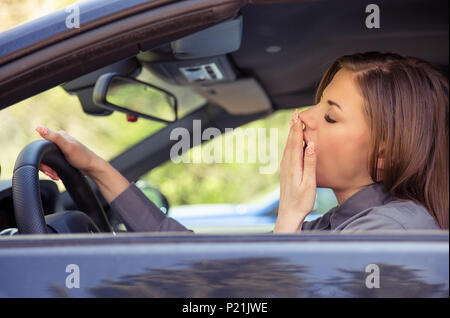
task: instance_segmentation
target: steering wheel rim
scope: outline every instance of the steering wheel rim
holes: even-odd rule
[[[12,186],[14,211],[19,233],[24,234],[44,234],[48,233],[47,225],[45,221],[44,214],[40,197],[39,172],[39,164],[43,163],[51,167],[56,171],[79,210],[87,214],[98,227],[101,232],[112,232],[112,228],[103,209],[103,208],[94,192],[90,186],[86,178],[80,171],[69,164],[60,150],[55,143],[45,140],[37,140],[27,145],[20,153],[15,163],[12,182]]]

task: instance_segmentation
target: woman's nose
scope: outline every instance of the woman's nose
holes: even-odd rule
[[[313,107],[310,108],[302,111],[299,114],[300,119],[306,127],[303,128],[310,128],[312,129],[314,125],[314,120],[312,115]]]

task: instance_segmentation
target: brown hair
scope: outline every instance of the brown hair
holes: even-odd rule
[[[449,229],[449,176],[448,172],[449,162],[449,98],[448,79],[435,67],[429,63],[414,57],[405,57],[391,53],[368,52],[342,56],[330,66],[322,78],[316,93],[315,102],[318,103],[326,86],[330,83],[336,73],[342,68],[356,73],[356,82],[365,101],[363,108],[370,132],[371,144],[369,155],[368,170],[373,181],[383,183],[385,189],[396,199],[411,200],[425,207],[435,220],[441,229]],[[378,171],[378,158],[384,158],[384,170]]]

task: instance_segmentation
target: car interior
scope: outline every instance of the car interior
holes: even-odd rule
[[[43,39],[19,45],[20,38],[13,38],[10,32],[0,35],[0,39],[9,49],[0,52],[0,110],[60,84],[67,93],[77,96],[85,113],[94,116],[109,116],[114,110],[141,116],[132,111],[111,107],[101,95],[106,93],[105,82],[100,83],[101,76],[118,77],[154,86],[171,96],[176,103],[174,118],[169,117],[164,128],[131,147],[110,161],[128,180],[134,181],[147,172],[169,160],[170,149],[175,142],[168,137],[173,127],[183,127],[192,132],[194,119],[201,119],[202,128],[215,127],[224,132],[226,128],[235,128],[282,110],[311,105],[321,76],[333,60],[345,54],[372,51],[392,52],[422,58],[438,66],[448,78],[448,1],[397,0],[382,1],[381,26],[378,30],[364,27],[366,3],[357,0],[339,1],[322,0],[312,1],[255,1],[153,1],[161,6],[149,10],[150,4],[140,4],[122,11],[121,15],[113,12],[87,24],[85,29],[50,34],[51,21],[63,12],[45,18],[42,29],[37,28],[32,32],[44,32]],[[27,224],[25,233],[117,232],[119,222],[93,183],[82,178],[80,172],[67,166],[57,149],[48,142],[42,141],[25,147],[17,160],[15,180],[0,180],[0,231],[18,227],[18,223]],[[60,193],[52,180],[37,180],[36,161],[53,163],[68,191]],[[93,15],[100,14],[102,7],[92,8]],[[13,189],[13,181],[21,190]],[[196,141],[191,139],[191,145],[196,147]]]

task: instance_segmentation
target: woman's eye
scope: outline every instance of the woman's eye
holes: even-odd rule
[[[334,121],[334,120],[330,118],[328,114],[325,115],[325,120],[330,123],[336,123],[336,121]]]

